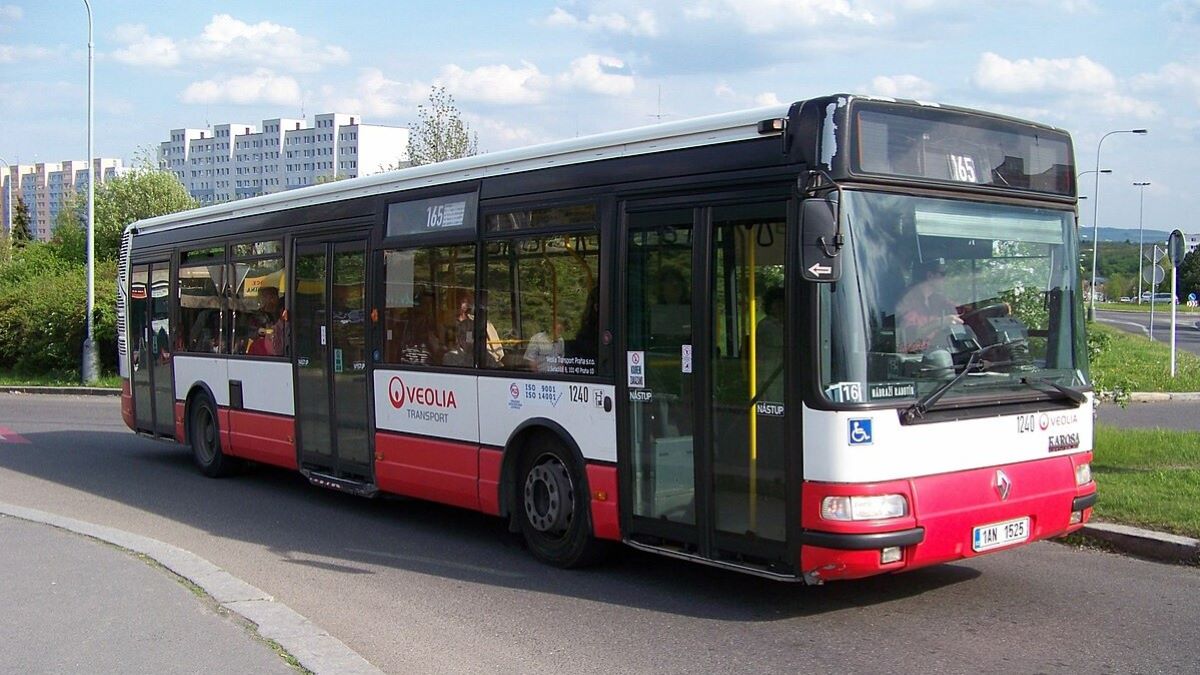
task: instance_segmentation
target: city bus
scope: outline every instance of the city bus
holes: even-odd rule
[[[499,516],[537,559],[562,568],[593,563],[615,544],[773,579],[821,584],[972,558],[1072,532],[1088,521],[1097,493],[1091,474],[1093,413],[1077,260],[1075,164],[1070,136],[1060,129],[984,112],[911,101],[834,94],[780,106],[669,123],[458,159],[225,203],[136,222],[125,230],[120,252],[119,345],[124,423],[140,434],[188,445],[201,472],[217,478],[248,461],[298,471],[316,486],[366,497],[400,494]]]

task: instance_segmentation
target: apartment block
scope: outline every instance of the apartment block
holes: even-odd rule
[[[75,194],[86,194],[89,174],[88,162],[84,160],[68,160],[60,162],[9,165],[0,178],[0,222],[6,232],[10,232],[18,197],[26,205],[29,215],[29,230],[35,239],[45,241],[51,238],[56,218],[68,199]],[[120,158],[95,158],[93,165],[99,183],[124,173],[127,169]]]
[[[206,129],[173,129],[169,140],[161,143],[159,151],[160,167],[175,174],[195,198],[203,204],[211,204],[278,192],[340,178],[349,178],[376,173],[405,162],[407,158],[408,128],[364,124],[358,114],[328,113],[314,116],[312,127],[305,120],[290,118],[263,119],[261,126],[245,123],[225,123]]]

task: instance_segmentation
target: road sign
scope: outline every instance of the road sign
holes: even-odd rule
[[[1188,294],[1188,300],[1191,302],[1195,302],[1198,300],[1197,293],[1193,292]]]
[[[1166,255],[1166,251],[1155,245],[1150,249],[1146,249],[1143,253],[1143,257],[1146,259],[1156,263],[1162,260]]]
[[[1142,277],[1145,282],[1151,284],[1156,285],[1162,282],[1165,278],[1165,274],[1162,267],[1156,264],[1143,267]]]
[[[1179,229],[1175,229],[1171,233],[1169,237],[1167,246],[1170,260],[1173,266],[1179,266],[1182,262],[1187,252],[1184,235]]]

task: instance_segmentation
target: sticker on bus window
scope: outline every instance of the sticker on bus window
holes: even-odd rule
[[[869,387],[870,397],[872,400],[905,398],[909,398],[915,396],[916,392],[915,382],[886,382],[884,383],[873,384]]]
[[[856,403],[863,402],[863,385],[859,382],[839,382],[827,386],[825,392],[830,401],[847,403],[852,402]]]
[[[627,353],[627,383],[629,388],[636,388],[640,389],[645,387],[645,353],[642,351],[631,351]]]
[[[693,367],[693,358],[692,345],[688,344],[683,344],[681,347],[681,372],[687,374],[692,373]]]

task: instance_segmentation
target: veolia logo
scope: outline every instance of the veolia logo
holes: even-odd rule
[[[403,407],[406,399],[405,388],[402,380],[398,377],[393,376],[389,383],[389,397],[393,407],[399,409]]]
[[[403,408],[406,402],[421,406],[444,408],[457,408],[456,398],[453,390],[443,389],[424,386],[406,386],[398,376],[393,376],[389,383],[389,398],[392,405],[398,409]]]

